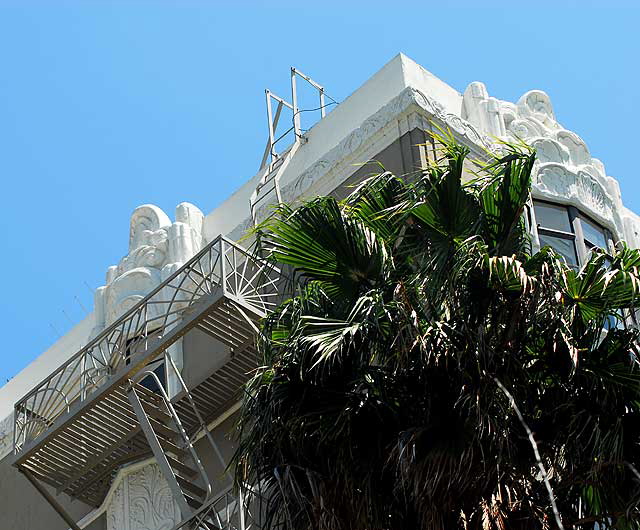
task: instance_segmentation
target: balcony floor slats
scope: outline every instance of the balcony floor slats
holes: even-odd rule
[[[283,279],[279,271],[222,237],[211,243],[111,326],[46,379],[16,405],[16,431],[19,435],[14,464],[29,469],[40,480],[93,506],[100,505],[121,465],[150,456],[152,452],[128,397],[129,380],[144,371],[148,363],[162,354],[167,348],[191,329],[196,327],[231,348],[232,354],[227,362],[189,391],[204,421],[208,422],[218,417],[239,399],[242,386],[257,365],[253,339],[257,322],[272,304]],[[156,427],[165,451],[178,455],[185,452],[171,441],[171,429],[161,429],[168,416],[152,406],[156,394],[137,385],[145,397],[144,406],[147,416],[159,416]],[[201,425],[185,395],[173,403],[189,436],[201,431]]]

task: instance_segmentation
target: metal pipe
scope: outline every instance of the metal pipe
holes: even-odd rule
[[[293,124],[296,138],[296,142],[300,136],[300,119],[298,106],[297,101],[296,73],[295,68],[291,67],[291,84],[293,111]]]
[[[273,149],[274,143],[274,132],[272,115],[271,100],[271,94],[269,90],[265,90],[268,122],[269,136],[269,140],[270,152],[272,160],[276,155]]]

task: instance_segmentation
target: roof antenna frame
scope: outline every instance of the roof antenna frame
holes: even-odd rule
[[[326,116],[325,91],[324,87],[302,72],[294,67],[290,67],[291,103],[270,90],[266,88],[265,93],[268,127],[268,137],[260,166],[260,171],[265,170],[250,198],[250,212],[253,224],[257,226],[257,204],[272,192],[275,192],[277,202],[281,204],[282,200],[279,185],[279,180],[293,155],[302,143],[306,143],[307,139],[302,132],[300,118],[300,113],[306,111],[300,109],[298,103],[298,90],[297,81],[298,77],[305,81],[317,91],[320,105],[318,109],[312,110],[320,110],[321,119]],[[276,132],[282,111],[285,107],[292,112],[292,126],[276,138]],[[293,130],[295,138],[293,145],[281,153],[276,152],[276,144],[289,134]],[[277,105],[274,112],[273,105],[275,101]]]

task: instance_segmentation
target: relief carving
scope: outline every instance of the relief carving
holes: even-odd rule
[[[198,208],[188,203],[181,203],[176,209],[176,221],[172,223],[166,214],[158,207],[151,205],[143,205],[135,209],[131,217],[128,254],[122,258],[118,265],[109,267],[106,278],[106,285],[98,288],[95,297],[95,308],[96,326],[93,333],[94,336],[118,319],[122,314],[132,307],[203,247],[203,214]]]
[[[180,511],[174,501],[167,483],[156,464],[152,464],[135,473],[128,476],[129,486],[129,503],[130,530],[171,530],[181,519]]]
[[[204,243],[203,233],[204,215],[198,208],[189,203],[181,203],[176,207],[175,222],[171,222],[168,216],[159,208],[153,205],[143,205],[136,208],[131,216],[129,238],[129,251],[118,264],[107,268],[106,285],[96,289],[94,300],[95,326],[90,337],[96,336],[155,289],[203,247]],[[180,371],[183,362],[182,345],[181,339],[171,345],[167,351]],[[147,321],[154,321],[155,317],[160,317],[165,308],[164,304],[150,304],[147,313]],[[177,378],[169,372],[167,382],[168,395],[172,396],[179,391]],[[92,376],[97,379],[104,376],[104,371],[97,370]]]
[[[168,485],[156,463],[151,463],[139,469],[135,469],[130,472],[124,472],[121,476],[119,483],[112,485],[115,489],[107,508],[107,530],[171,530],[181,519],[180,511],[173,499]]]
[[[107,508],[107,514],[106,518],[107,522],[107,530],[128,530],[128,521],[126,521],[127,517],[125,515],[127,511],[124,501],[124,495],[126,476],[124,480],[117,485],[108,507]]]
[[[600,160],[591,157],[588,147],[578,135],[565,129],[557,122],[549,96],[544,92],[537,90],[527,92],[514,104],[490,98],[483,83],[470,83],[463,96],[462,117],[492,136],[511,141],[518,139],[523,140],[533,146],[538,153],[533,184],[536,194],[550,199],[572,204],[613,230],[617,238],[622,238],[625,231],[621,215],[622,205],[614,179],[607,177],[604,166]]]
[[[448,113],[440,103],[413,87],[407,87],[397,96],[367,119],[321,158],[314,163],[291,182],[283,186],[281,191],[284,202],[291,202],[300,196],[315,182],[328,173],[334,171],[337,167],[356,156],[359,149],[368,143],[386,127],[396,122],[399,116],[417,108],[428,114],[428,118],[438,120],[445,126],[480,146],[489,147],[493,144],[492,140],[482,133],[472,124],[468,120],[462,119],[457,114]]]

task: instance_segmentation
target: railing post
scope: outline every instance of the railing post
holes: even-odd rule
[[[296,69],[292,67],[291,70],[291,83],[293,114],[293,121],[295,137],[295,141],[297,141],[301,135],[301,123],[300,116],[297,99],[296,73]]]
[[[246,530],[245,523],[245,510],[244,497],[242,488],[239,488],[238,497],[239,508],[240,526],[240,530]]]
[[[220,236],[220,245],[221,267],[221,280],[223,296],[227,294],[227,288],[226,281],[227,283],[226,260],[226,242],[224,238]]]
[[[86,380],[87,376],[86,369],[86,355],[83,355],[80,365],[81,374],[80,383],[80,395],[83,401],[86,397],[86,386],[87,388]]]
[[[13,450],[15,454],[17,451],[17,441],[18,413],[18,409],[17,404],[14,408],[13,429]]]

